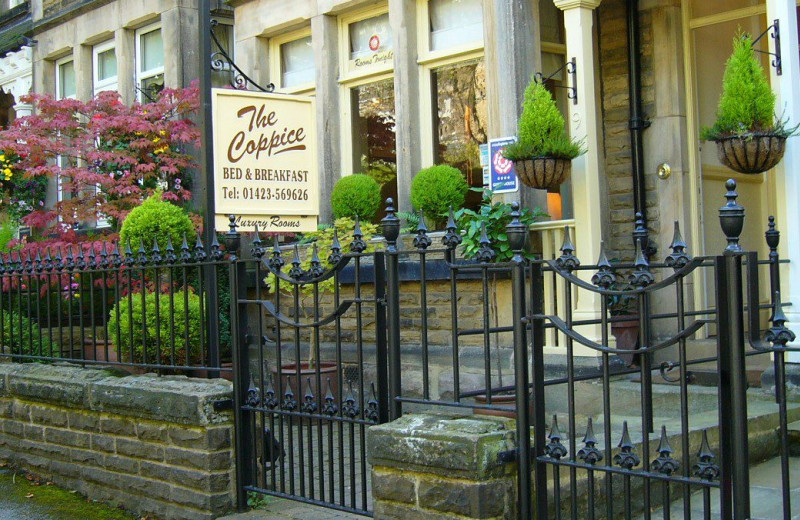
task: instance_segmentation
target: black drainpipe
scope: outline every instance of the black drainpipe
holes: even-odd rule
[[[641,94],[641,76],[639,22],[639,0],[626,0],[629,67],[629,107],[630,115],[629,124],[632,154],[632,174],[634,197],[634,213],[640,213],[643,227],[647,229],[646,200],[646,195],[644,171],[643,131],[650,126],[650,122],[642,117]]]

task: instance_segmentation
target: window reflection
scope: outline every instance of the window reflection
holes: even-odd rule
[[[381,186],[382,198],[392,197],[397,201],[396,164],[395,105],[393,79],[385,80],[356,87],[351,90],[353,142],[353,171],[371,175]],[[379,213],[376,218],[380,219],[384,216]]]

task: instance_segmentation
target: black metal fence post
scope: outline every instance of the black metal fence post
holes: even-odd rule
[[[400,228],[400,220],[396,217],[392,199],[388,197],[387,201],[386,217],[381,221],[383,234],[387,242],[386,257],[386,295],[388,319],[387,331],[388,335],[388,398],[389,420],[394,420],[402,416],[402,406],[398,399],[401,395],[401,363],[400,340],[400,311],[399,288],[399,259],[397,245]]]
[[[534,444],[535,489],[537,518],[545,520],[548,516],[548,501],[547,464],[538,459],[546,454],[545,449],[547,441],[546,424],[545,420],[546,412],[544,362],[544,354],[545,338],[544,319],[536,316],[543,314],[544,294],[543,273],[541,264],[533,262],[530,272],[531,283],[532,347],[532,377]],[[555,507],[560,507],[557,501]],[[555,487],[560,484],[555,482]]]
[[[716,291],[719,363],[720,440],[722,473],[720,485],[721,489],[721,519],[726,520],[733,518],[737,520],[748,520],[750,515],[749,456],[747,417],[747,384],[745,360],[744,309],[742,263],[742,250],[739,241],[744,221],[744,208],[737,203],[736,183],[731,179],[726,182],[728,202],[719,211],[720,224],[728,242],[724,255],[715,257]],[[758,313],[757,309],[750,309],[751,313]],[[750,255],[751,263],[754,255]]]
[[[388,371],[387,332],[386,275],[386,255],[381,252],[376,252],[374,256],[375,289],[376,305],[376,355],[378,394],[377,398],[378,404],[378,423],[389,422],[389,409],[390,395]]]
[[[509,244],[514,254],[512,261],[512,301],[516,407],[517,415],[517,435],[518,451],[517,455],[518,471],[518,518],[529,519],[532,513],[531,476],[530,404],[529,373],[529,364],[526,317],[526,286],[525,279],[527,264],[523,255],[523,249],[528,230],[520,221],[519,203],[512,203],[512,221],[506,228]],[[537,398],[543,399],[543,394]]]
[[[237,505],[240,510],[247,509],[247,493],[244,487],[250,484],[248,479],[254,472],[254,461],[252,431],[252,413],[245,413],[242,408],[246,402],[250,384],[249,355],[249,347],[247,339],[247,309],[242,309],[239,300],[246,295],[246,264],[238,259],[241,238],[236,229],[233,216],[231,216],[230,230],[225,237],[226,247],[230,255],[229,259],[231,302],[231,333],[232,347],[234,398],[236,470],[236,483]]]

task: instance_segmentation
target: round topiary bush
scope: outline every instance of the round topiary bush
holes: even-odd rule
[[[380,206],[381,198],[380,186],[372,177],[361,174],[355,174],[343,177],[334,186],[331,196],[332,211],[335,219],[346,217],[353,218],[357,216],[364,220],[373,220]]]
[[[187,365],[196,364],[200,361],[203,320],[201,318],[200,297],[190,291],[178,291],[171,300],[169,294],[152,292],[132,294],[128,297],[121,298],[115,307],[111,309],[108,324],[108,334],[120,349],[122,362],[146,363],[151,364]]]
[[[172,241],[173,246],[177,249],[180,245],[185,234],[190,241],[194,237],[195,230],[192,222],[184,209],[161,199],[160,195],[156,194],[144,201],[141,205],[130,212],[123,222],[120,232],[120,243],[126,246],[129,242],[134,250],[142,240],[148,251],[152,247],[155,239],[163,250],[169,237]]]
[[[460,170],[448,165],[436,165],[422,170],[413,178],[411,186],[411,202],[415,209],[423,211],[427,220],[433,223],[436,228],[441,224],[445,222],[450,206],[456,209],[460,208],[464,203],[469,186]]]

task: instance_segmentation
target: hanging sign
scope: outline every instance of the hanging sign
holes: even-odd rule
[[[506,138],[489,139],[489,167],[490,171],[489,186],[494,194],[517,192],[519,189],[519,185],[513,162],[503,157],[502,152],[508,144],[516,143],[516,137],[504,137]]]
[[[316,154],[314,101],[311,97],[260,93],[226,89],[212,89],[214,165],[215,215],[216,229],[221,232],[228,231],[229,215],[235,215],[239,231],[252,231],[256,224],[260,231],[281,232],[307,232],[316,230],[319,211],[319,187]]]

